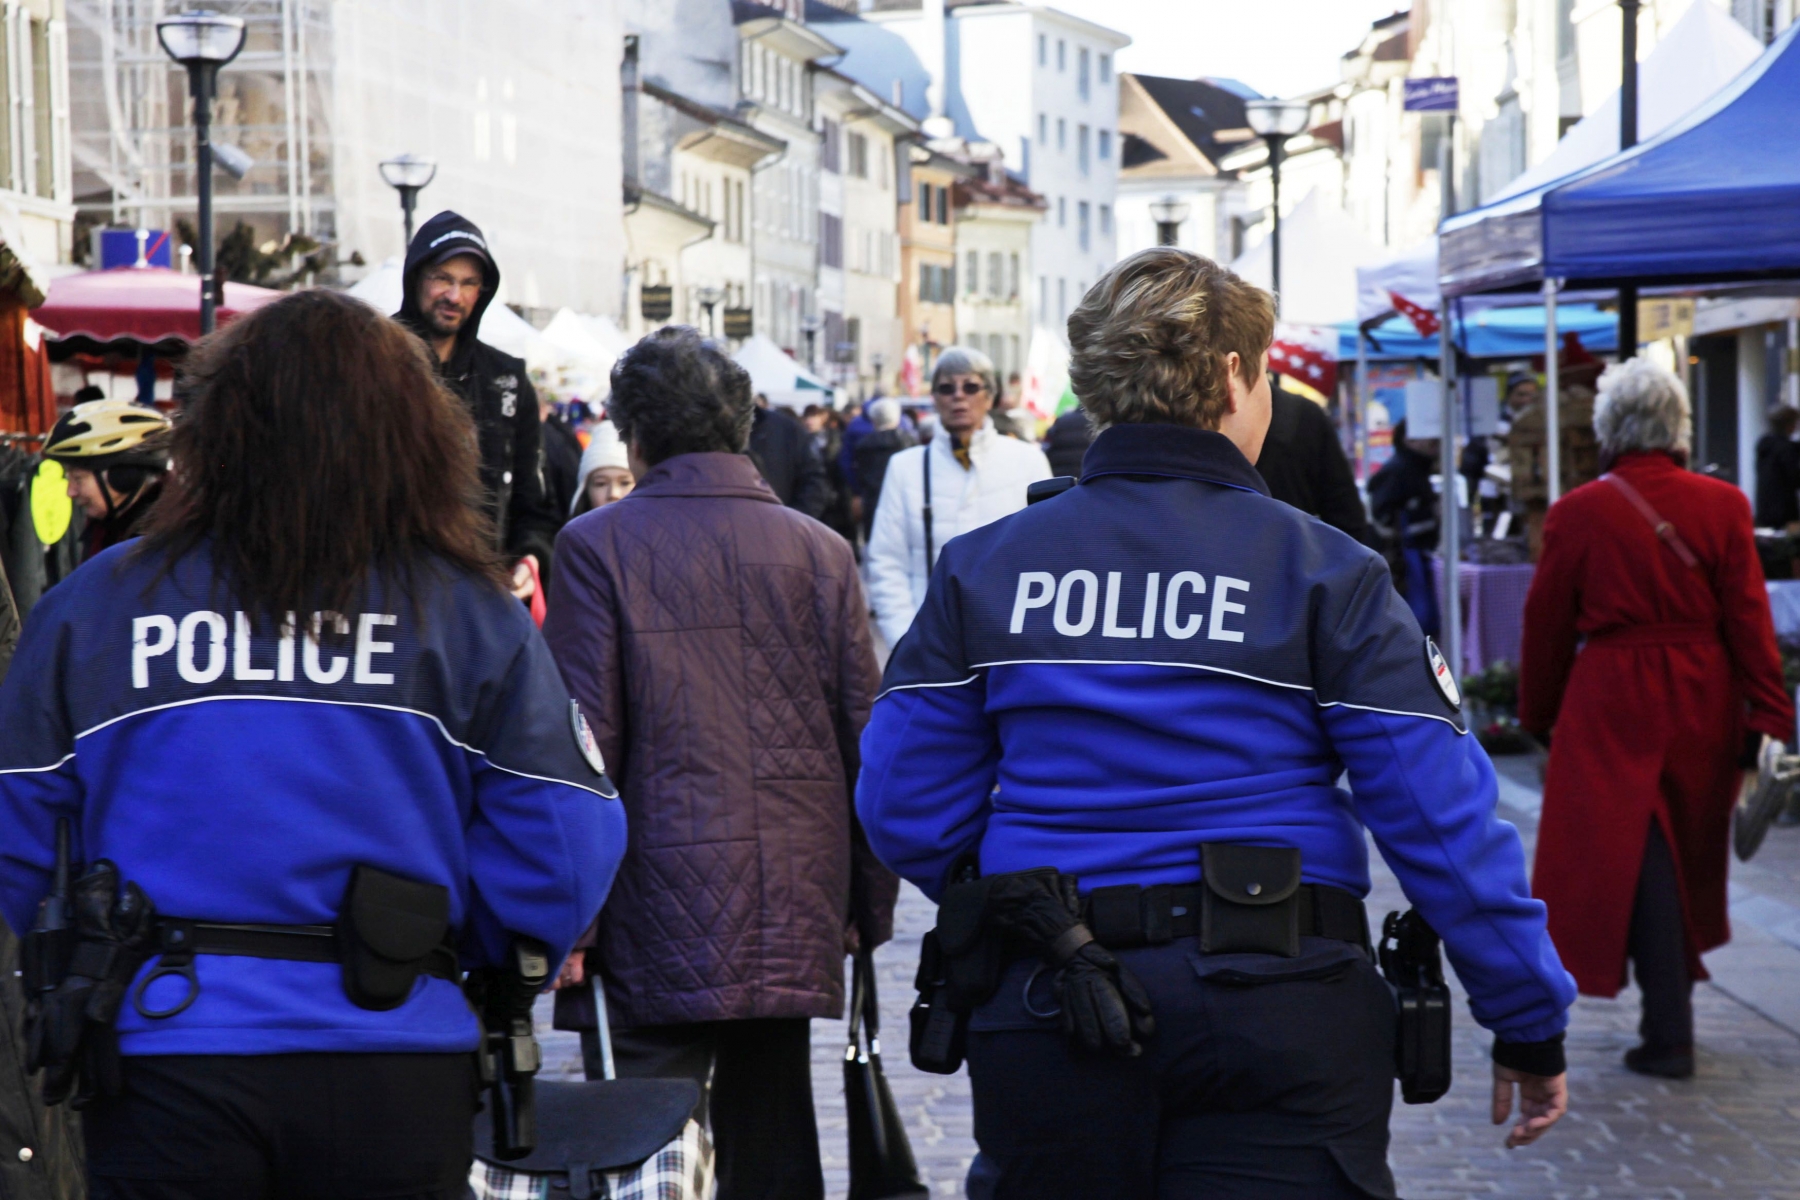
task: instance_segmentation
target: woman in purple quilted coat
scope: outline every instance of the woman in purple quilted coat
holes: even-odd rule
[[[810,1083],[809,1019],[843,1016],[845,949],[889,938],[897,881],[869,852],[851,809],[860,735],[878,682],[864,598],[849,545],[819,522],[782,506],[745,453],[754,408],[749,378],[717,344],[684,327],[659,330],[626,352],[614,369],[608,414],[627,443],[637,486],[625,499],[572,520],[558,537],[545,635],[623,796],[629,825],[628,851],[583,963],[570,960],[562,982],[577,983],[589,967],[603,977],[621,1076],[688,1076],[706,1086],[723,1200],[817,1200],[824,1195]],[[558,1027],[593,1030],[591,992],[570,986],[558,994]]]

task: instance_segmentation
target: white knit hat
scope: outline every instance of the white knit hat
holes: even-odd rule
[[[583,453],[578,473],[579,484],[571,508],[571,515],[580,503],[592,473],[603,466],[630,470],[626,447],[612,422],[603,420],[591,427],[589,443]]]

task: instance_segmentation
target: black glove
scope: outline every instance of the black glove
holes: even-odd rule
[[[80,1107],[96,1094],[116,1094],[120,1088],[117,1040],[114,1024],[129,985],[150,953],[154,907],[135,882],[120,886],[117,868],[111,861],[101,860],[72,887],[75,939],[67,976],[40,1004],[30,1035],[29,1065],[44,1069],[43,1092],[47,1106],[63,1102],[82,1084],[75,1106]]]
[[[1737,767],[1742,770],[1753,770],[1758,767],[1763,735],[1760,731],[1749,730],[1745,732]]]
[[[1090,1050],[1107,1050],[1126,1058],[1141,1053],[1140,1041],[1155,1034],[1151,1003],[1140,983],[1093,936],[1079,918],[1079,901],[1072,879],[1049,869],[995,876],[985,881],[988,892],[987,914],[994,927],[1018,938],[1058,971],[1053,980],[1065,1031]]]

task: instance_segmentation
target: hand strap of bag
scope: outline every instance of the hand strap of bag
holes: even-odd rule
[[[930,456],[932,441],[925,443],[922,462],[923,480],[923,502],[922,513],[927,572],[928,578],[934,565],[934,544],[932,486],[932,474]]]
[[[595,1012],[596,1026],[602,1064],[602,1078],[609,1081],[617,1078],[605,993],[600,974],[596,971],[591,976],[590,981]]]
[[[859,949],[853,957],[851,1007],[846,1058],[855,1059],[859,1052],[859,1036],[865,1028],[872,1053],[879,1037],[880,1021],[872,952],[866,949]]]
[[[1610,472],[1601,476],[1602,480],[1612,485],[1633,507],[1652,528],[1658,538],[1674,552],[1684,565],[1691,569],[1700,570],[1699,560],[1672,525],[1631,485],[1620,476]]]

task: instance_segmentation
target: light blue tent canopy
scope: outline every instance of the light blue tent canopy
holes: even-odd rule
[[[1520,359],[1544,354],[1546,312],[1542,306],[1491,308],[1469,313],[1452,329],[1457,346],[1474,359]],[[1367,355],[1370,361],[1425,359],[1435,363],[1439,356],[1439,335],[1421,336],[1406,318],[1396,315],[1368,332]],[[1617,339],[1616,315],[1590,304],[1559,305],[1556,321],[1560,334],[1578,334],[1583,348],[1598,354],[1614,351]],[[1339,359],[1345,362],[1356,360],[1357,322],[1347,321],[1339,324]]]

